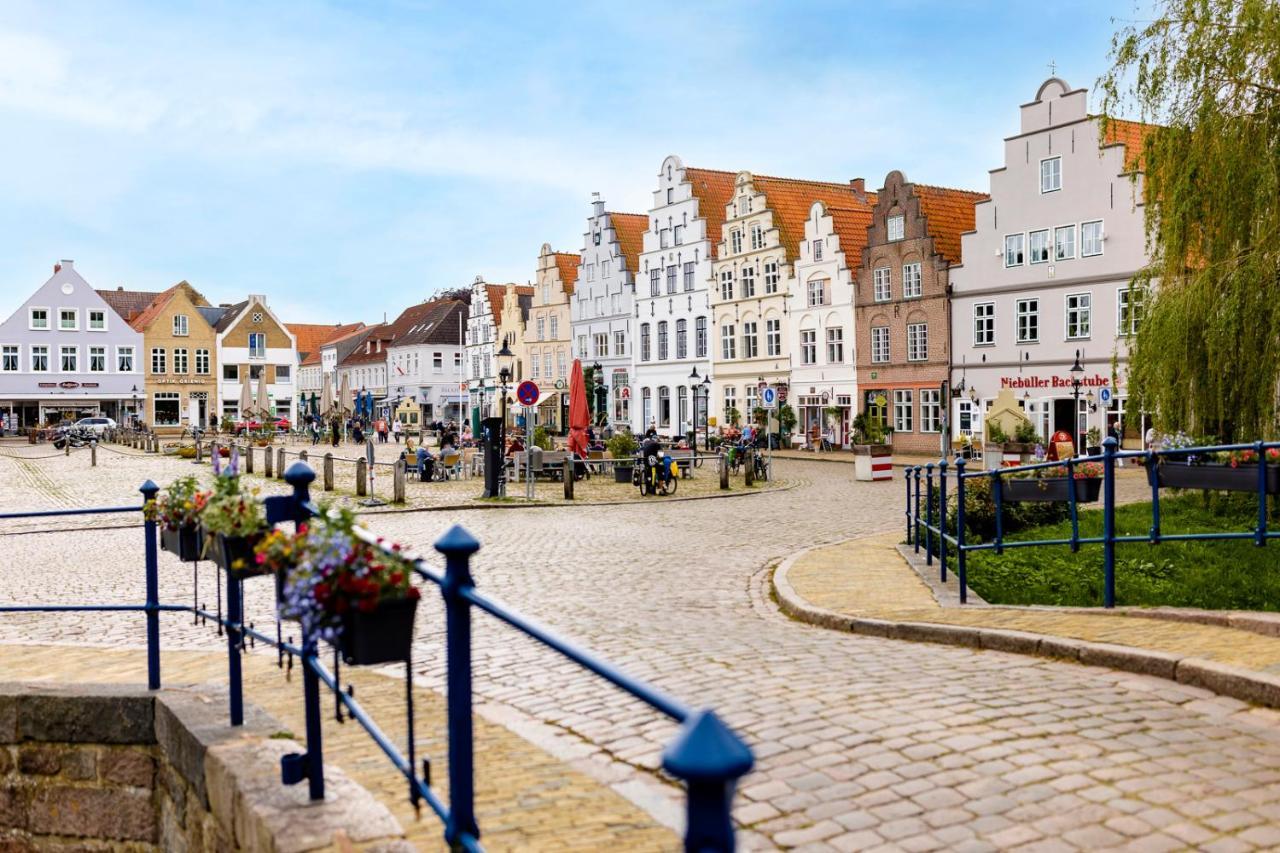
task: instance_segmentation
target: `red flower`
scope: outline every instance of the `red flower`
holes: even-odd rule
[[[361,599],[358,605],[359,610],[364,613],[371,613],[375,611],[377,606],[377,602],[376,599],[371,598]]]
[[[420,590],[415,586],[410,586],[406,592],[406,598],[413,600],[418,600],[420,597]]]
[[[317,600],[322,602],[330,596],[331,590],[328,584],[320,583],[314,587],[313,592],[314,596]]]
[[[402,572],[396,571],[390,574],[387,581],[394,586],[398,586],[404,581],[404,576]]]

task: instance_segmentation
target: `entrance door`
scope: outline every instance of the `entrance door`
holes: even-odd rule
[[[1063,431],[1075,437],[1076,432],[1075,401],[1071,398],[1060,398],[1052,400],[1052,427],[1054,432]]]

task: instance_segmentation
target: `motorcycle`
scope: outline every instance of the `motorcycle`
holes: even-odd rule
[[[97,436],[93,431],[82,428],[68,428],[59,431],[52,442],[54,449],[63,450],[69,445],[73,448],[81,448],[97,441]]]

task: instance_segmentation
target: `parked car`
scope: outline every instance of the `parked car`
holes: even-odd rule
[[[243,420],[237,421],[235,425],[235,433],[238,435],[248,432],[260,432],[264,427],[264,423],[257,419]],[[278,432],[288,432],[291,426],[290,419],[283,417],[275,419],[271,426]]]
[[[85,417],[75,422],[74,427],[80,430],[91,431],[100,437],[107,430],[116,428],[117,424],[113,419],[106,417]]]

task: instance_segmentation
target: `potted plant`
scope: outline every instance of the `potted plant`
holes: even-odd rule
[[[634,465],[634,455],[640,447],[633,435],[628,431],[619,431],[608,440],[607,446],[612,458],[617,461],[614,466],[615,483],[632,483]]]
[[[1096,425],[1088,428],[1086,432],[1086,453],[1091,456],[1102,454],[1101,437],[1101,432]]]
[[[201,542],[199,527],[199,517],[209,497],[209,493],[200,491],[195,476],[187,476],[174,481],[169,485],[164,494],[148,502],[144,508],[144,517],[159,524],[161,549],[177,555],[183,562],[193,562],[199,559]]]
[[[855,418],[853,425],[855,436],[853,448],[855,459],[855,479],[861,481],[870,481],[876,479],[875,473],[878,467],[883,472],[888,460],[892,455],[891,430],[877,418],[862,413]]]
[[[1247,450],[1214,453],[1151,457],[1159,461],[1149,469],[1161,487],[1225,491],[1256,492],[1258,488],[1258,456],[1256,450]],[[1265,456],[1264,488],[1267,494],[1280,495],[1280,449],[1266,448]],[[1157,435],[1152,445],[1154,450],[1164,450],[1194,447],[1198,442],[1183,432],[1171,435]]]
[[[318,637],[336,645],[349,665],[368,665],[407,660],[413,637],[413,624],[420,593],[411,582],[413,565],[400,555],[399,545],[374,547],[354,534],[354,514],[344,510],[316,517],[308,528],[297,553],[296,564],[288,573],[283,590],[282,617],[300,621],[304,635]]]
[[[277,602],[284,602],[284,586],[289,572],[297,566],[299,554],[305,549],[309,524],[300,524],[294,534],[278,528],[272,529],[259,539],[254,549],[254,563],[266,573],[274,574],[276,581]]]
[[[234,452],[224,467],[219,456],[213,456],[214,487],[202,517],[202,525],[208,537],[206,548],[211,548],[213,561],[229,573],[239,578],[250,577],[267,573],[256,562],[254,548],[267,527],[263,506],[254,493],[246,493],[240,489],[239,452]]]
[[[1007,500],[1031,502],[1061,502],[1070,500],[1074,492],[1077,503],[1090,503],[1098,500],[1102,479],[1102,464],[1097,462],[1083,462],[1070,467],[1061,465],[1016,472],[1004,480],[1004,495]],[[1043,460],[1043,448],[1037,446],[1037,461]]]

